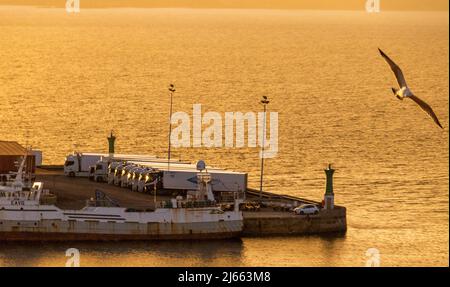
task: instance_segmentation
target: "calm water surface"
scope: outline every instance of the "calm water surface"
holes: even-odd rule
[[[112,128],[118,133],[117,150],[124,153],[138,153],[165,156],[169,99],[165,90],[169,82],[177,84],[173,110],[192,113],[192,104],[201,103],[204,112],[259,111],[258,99],[265,94],[271,99],[270,110],[279,112],[279,152],[277,157],[266,161],[266,190],[321,200],[325,183],[323,169],[329,161],[337,168],[335,182],[336,203],[348,208],[348,233],[338,237],[301,237],[245,238],[237,241],[187,242],[35,244],[1,244],[0,249],[0,266],[64,266],[66,248],[75,247],[81,251],[81,265],[147,266],[364,266],[366,249],[377,248],[381,254],[381,266],[448,266],[449,252],[449,149],[448,122],[449,64],[449,13],[383,12],[375,15],[358,12],[241,10],[137,9],[84,9],[79,15],[69,15],[62,9],[4,7],[0,9],[0,140],[18,140],[43,150],[45,164],[62,164],[65,155],[75,149],[85,151],[106,151],[106,133]],[[258,187],[258,150],[254,148],[228,149],[172,149],[175,157],[194,161],[201,158],[212,165],[249,172],[249,186]],[[396,83],[388,67],[376,50],[380,46],[403,67],[411,87],[417,95],[431,104],[446,128],[442,132],[413,102],[396,100],[389,89]]]

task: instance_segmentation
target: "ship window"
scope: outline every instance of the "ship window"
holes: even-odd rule
[[[144,211],[140,209],[128,208],[124,211],[127,212],[141,212]]]

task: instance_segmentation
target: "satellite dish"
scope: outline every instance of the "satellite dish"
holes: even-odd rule
[[[197,162],[196,166],[197,170],[202,171],[206,169],[206,163],[202,160],[201,160]]]

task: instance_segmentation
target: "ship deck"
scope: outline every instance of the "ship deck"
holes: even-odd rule
[[[99,183],[92,181],[87,178],[71,178],[64,175],[62,170],[56,169],[36,169],[36,181],[40,181],[44,182],[44,189],[48,189],[57,196],[57,206],[62,209],[81,209],[86,205],[86,201],[94,196],[96,190],[102,191],[121,206],[129,208],[142,209],[154,208],[154,199],[151,195],[131,191],[131,190],[112,185],[105,183]],[[157,200],[168,200],[169,197],[158,196]]]

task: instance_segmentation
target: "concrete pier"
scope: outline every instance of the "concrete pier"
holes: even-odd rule
[[[316,234],[342,232],[346,232],[346,209],[340,206],[336,206],[332,209],[321,208],[317,215],[297,215],[285,208],[285,212],[273,207],[268,207],[269,203],[279,204],[281,206],[297,206],[300,204],[314,204],[320,206],[322,203],[303,198],[286,195],[263,192],[260,197],[259,191],[253,190],[248,190],[246,194],[247,201],[252,202],[256,202],[261,199],[261,208],[257,211],[243,211],[244,225],[243,236],[263,236]],[[44,182],[44,187],[50,190],[57,195],[57,206],[64,209],[80,209],[84,206],[87,199],[91,198],[96,190],[101,190],[116,201],[122,206],[139,209],[153,207],[153,196],[146,194],[131,191],[131,190],[107,184],[90,181],[86,178],[71,178],[64,176],[60,170],[52,169],[45,170],[39,169],[36,175],[36,179]],[[165,200],[170,199],[167,197],[158,196],[158,200]]]
[[[330,211],[323,210],[317,215],[296,215],[291,212],[275,212],[271,211],[249,212],[244,212],[244,227],[243,236],[262,236],[285,235],[291,235],[314,234],[324,233],[345,232],[346,230],[346,211],[344,207],[340,207]]]
[[[318,215],[297,215],[290,211],[286,211],[282,212],[267,208],[263,208],[259,211],[255,212],[244,212],[244,236],[260,236],[283,235],[292,235],[313,234],[326,233],[345,232],[347,228],[346,217],[346,208],[341,206],[334,206],[334,209],[329,209],[321,208]],[[273,201],[287,205],[314,204],[320,207],[321,203],[303,198],[286,195],[263,192],[262,195],[263,202],[273,202]],[[255,190],[248,190],[247,197],[250,201],[259,197],[259,191]]]

